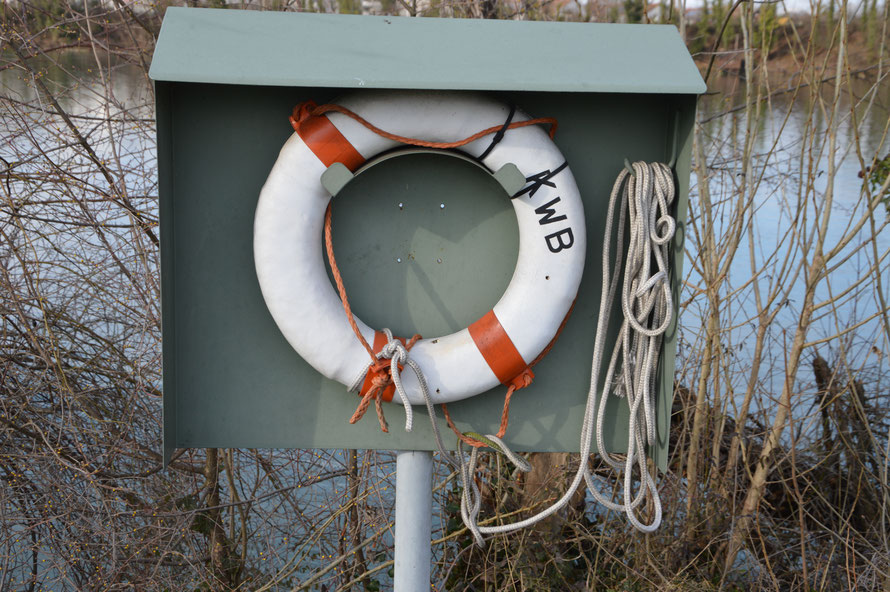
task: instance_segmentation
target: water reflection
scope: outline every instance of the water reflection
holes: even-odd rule
[[[74,116],[86,116],[94,112],[104,114],[107,108],[112,117],[125,114],[130,118],[151,118],[153,111],[153,91],[147,75],[139,66],[108,53],[94,53],[88,49],[70,49],[46,55],[38,55],[28,60],[28,67],[23,66],[12,52],[0,52],[0,86],[6,99],[41,107],[46,111],[50,110],[38,93],[34,77],[39,77],[66,111]]]
[[[757,309],[752,282],[756,281],[764,295],[775,282],[786,282],[787,294],[780,302],[775,322],[771,326],[759,384],[767,396],[757,398],[765,406],[774,406],[771,395],[778,395],[785,381],[785,360],[804,299],[805,266],[783,276],[780,267],[802,265],[813,256],[808,247],[817,233],[824,233],[826,253],[842,240],[851,239],[836,255],[828,274],[816,289],[816,303],[838,300],[817,310],[807,339],[815,345],[809,349],[796,377],[806,392],[813,392],[809,360],[817,353],[834,363],[843,356],[852,368],[866,367],[867,389],[873,394],[883,391],[882,378],[888,367],[888,357],[874,354],[874,345],[884,341],[878,310],[870,223],[855,227],[867,211],[859,155],[869,164],[872,158],[890,152],[886,129],[890,112],[890,86],[856,80],[842,94],[837,124],[830,121],[833,85],[824,85],[819,94],[806,87],[795,93],[780,93],[761,103],[759,118],[749,126],[744,108],[744,92],[703,97],[698,113],[709,168],[707,183],[715,209],[714,231],[718,239],[731,231],[741,191],[751,195],[750,209],[746,210],[739,248],[728,269],[725,309],[721,316],[729,392],[744,392],[752,358]],[[701,330],[707,305],[705,296],[687,288],[690,306],[680,320],[688,354]],[[686,286],[701,287],[702,281],[694,262],[697,257],[695,241],[687,241]],[[702,213],[697,201],[703,180],[694,177],[691,198],[692,227]],[[879,259],[890,250],[890,231],[883,227],[874,240]],[[813,225],[823,213],[828,190],[833,191],[831,218],[824,230]],[[828,130],[835,126],[834,179],[830,188]],[[743,151],[748,134],[753,134],[751,168],[746,170]],[[884,287],[890,283],[886,259],[882,262]],[[879,209],[874,217],[880,230],[886,214]],[[842,340],[828,338],[849,330]],[[808,413],[809,400],[798,411]]]

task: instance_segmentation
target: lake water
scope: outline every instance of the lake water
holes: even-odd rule
[[[785,359],[804,298],[804,275],[778,277],[776,261],[790,253],[791,261],[800,261],[802,238],[795,240],[791,231],[802,212],[812,220],[822,216],[828,175],[828,145],[826,139],[826,116],[805,89],[794,103],[790,94],[781,94],[763,106],[763,114],[754,129],[755,175],[762,174],[748,219],[754,240],[754,268],[763,272],[758,281],[764,294],[777,281],[787,292],[770,331],[760,385],[768,395],[759,402],[771,408],[785,381]],[[874,275],[870,225],[866,224],[840,253],[816,291],[816,303],[829,300],[865,277],[860,287],[817,312],[807,340],[814,343],[855,326],[843,339],[817,344],[806,352],[797,376],[802,392],[814,392],[810,360],[817,352],[834,366],[841,357],[841,343],[851,369],[861,368],[867,394],[884,396],[888,364],[888,344],[879,319],[874,317],[880,307]],[[834,193],[831,215],[825,234],[825,252],[833,248],[865,211],[860,174],[862,167],[854,147],[857,137],[867,165],[873,156],[890,154],[887,125],[890,114],[890,84],[874,88],[866,80],[853,83],[854,110],[847,99],[842,100],[837,129]],[[704,97],[698,112],[708,141],[709,187],[716,210],[715,233],[719,238],[730,227],[727,215],[743,174],[739,158],[746,130],[744,110],[720,115],[745,99],[738,94]],[[751,286],[752,270],[748,238],[745,232],[727,278],[729,302],[721,317],[726,357],[733,372],[726,380],[736,393],[744,392],[755,340],[756,307]],[[687,240],[686,297],[694,299],[680,319],[686,340],[693,340],[701,327],[706,299],[689,287],[701,285],[701,280],[690,260],[695,245]],[[885,291],[890,283],[890,266],[884,257],[890,248],[890,229],[883,227],[888,215],[882,208],[874,215],[878,232],[875,239]],[[814,398],[794,403],[797,416],[809,414]],[[701,214],[696,200],[699,180],[694,180],[690,213]],[[822,96],[829,100],[834,88],[824,86]],[[815,230],[811,222],[807,228],[810,240]],[[811,118],[810,102],[817,105]],[[739,84],[734,78],[726,85]]]

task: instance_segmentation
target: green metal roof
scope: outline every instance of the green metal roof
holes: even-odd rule
[[[550,91],[700,94],[707,90],[675,27],[668,25],[635,25],[392,17],[183,8],[169,7],[166,13],[149,74],[154,80],[252,85],[369,88],[453,89],[504,91]]]

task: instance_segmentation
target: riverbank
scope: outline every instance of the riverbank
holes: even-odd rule
[[[830,43],[840,23],[829,18],[815,18],[807,14],[775,19],[775,24],[765,32],[761,31],[753,40],[754,74],[776,89],[795,85],[804,75],[803,66],[823,65],[833,71],[837,56],[837,43]],[[741,27],[736,15],[729,22],[719,44],[714,33],[705,42],[701,41],[700,23],[689,27],[686,42],[703,76],[711,69],[709,84],[717,84],[725,93],[727,84],[718,82],[719,78],[744,80],[746,76],[745,52]],[[874,31],[874,25],[866,19],[854,19],[848,23],[844,58],[848,74],[860,80],[876,80],[882,65],[887,69],[888,46],[881,47],[880,31]],[[695,46],[706,46],[707,50],[695,51]],[[760,19],[760,14],[756,14],[755,23]],[[764,60],[764,49],[769,53]]]

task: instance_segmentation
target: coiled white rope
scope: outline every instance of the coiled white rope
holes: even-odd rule
[[[456,456],[445,450],[425,378],[405,347],[386,330],[387,344],[378,355],[378,359],[390,358],[393,381],[406,410],[406,431],[412,431],[413,414],[401,382],[398,364],[408,365],[417,376],[431,421],[436,443],[442,459],[458,470],[462,486],[461,511],[462,520],[479,546],[484,544],[483,536],[515,531],[544,520],[567,505],[583,480],[595,499],[607,508],[625,512],[630,523],[641,532],[653,532],[662,520],[662,508],[656,484],[647,466],[646,447],[656,441],[655,410],[656,369],[663,336],[671,322],[673,308],[668,264],[669,244],[676,230],[676,223],[669,213],[675,194],[672,172],[666,164],[635,162],[631,171],[622,170],[615,182],[610,197],[603,248],[602,290],[591,369],[590,383],[580,437],[580,464],[572,482],[563,496],[543,511],[515,523],[485,527],[477,525],[482,497],[473,477],[479,448],[472,448],[467,459],[460,439]],[[626,398],[630,410],[627,450],[624,460],[606,451],[603,435],[606,408],[610,395]],[[624,252],[625,220],[630,231],[620,296],[623,319],[603,383],[602,397],[596,397],[605,348],[606,333],[621,275],[618,271]],[[601,493],[589,469],[593,434],[602,457],[623,479],[622,502],[616,502]],[[532,468],[527,461],[512,451],[497,436],[486,434],[486,438],[521,471],[526,472]],[[648,497],[655,516],[647,525],[637,517],[636,510]],[[616,206],[618,210],[614,274],[610,257]],[[633,495],[634,466],[639,472],[640,489]],[[354,390],[364,378],[363,372],[350,390]]]

